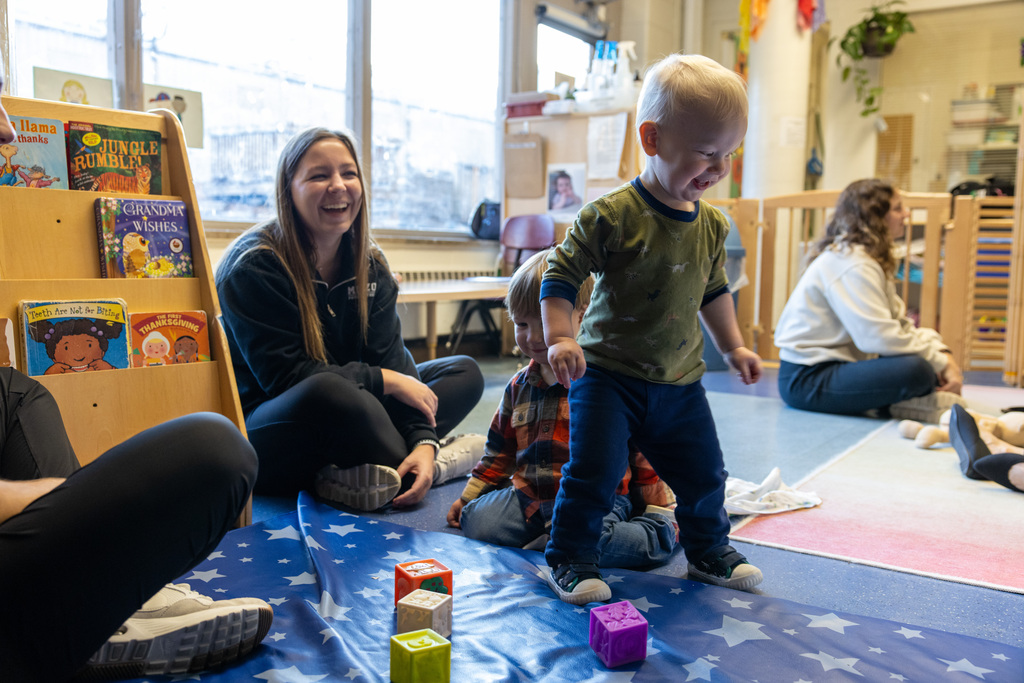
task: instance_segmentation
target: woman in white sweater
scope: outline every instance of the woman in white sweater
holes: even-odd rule
[[[963,400],[959,397],[963,380],[961,371],[936,330],[916,327],[906,316],[905,303],[896,295],[895,278],[896,261],[892,253],[894,240],[903,237],[909,214],[899,193],[884,181],[870,179],[853,182],[841,194],[824,236],[811,248],[810,261],[782,312],[774,337],[780,354],[779,389],[783,400],[792,407],[823,413],[860,414],[870,410],[889,408],[891,416],[936,422],[938,413]]]

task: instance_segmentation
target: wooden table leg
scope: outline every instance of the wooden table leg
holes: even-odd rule
[[[437,303],[429,300],[426,304],[427,327],[426,340],[428,359],[433,361],[437,356],[437,337],[436,314]]]

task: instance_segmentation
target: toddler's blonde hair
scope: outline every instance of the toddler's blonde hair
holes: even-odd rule
[[[699,117],[717,120],[729,120],[747,117],[748,108],[746,85],[740,75],[706,56],[689,54],[672,54],[651,66],[646,73],[638,99],[636,119],[637,134],[642,123],[650,121],[660,126],[670,122],[677,122],[683,117]]]
[[[513,320],[517,317],[540,316],[540,292],[542,278],[548,267],[547,258],[554,248],[538,252],[526,260],[512,275],[505,301],[509,319]],[[578,292],[574,307],[578,310],[583,310],[589,305],[593,286],[593,276],[584,281]]]

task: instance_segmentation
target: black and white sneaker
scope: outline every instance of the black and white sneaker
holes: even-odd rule
[[[763,579],[762,572],[756,567],[750,564],[744,556],[729,545],[725,545],[707,552],[695,563],[688,563],[688,577],[697,580],[711,584],[739,590],[748,590],[760,583]]]
[[[611,597],[611,591],[609,586],[604,582],[596,564],[583,563],[579,564],[570,563],[553,567],[547,577],[547,583],[562,601],[572,604],[581,605],[597,601],[608,601]]]

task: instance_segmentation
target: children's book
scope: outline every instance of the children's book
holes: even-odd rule
[[[0,146],[0,155],[3,159],[0,175],[0,186],[68,189],[68,172],[63,122],[59,120],[33,117],[10,116],[10,118],[18,137],[16,142]]]
[[[202,310],[131,313],[129,319],[132,366],[137,367],[146,367],[210,361],[210,352],[206,313]]]
[[[127,323],[127,307],[122,299],[83,300],[20,301],[19,308],[25,343],[24,372],[29,375],[67,374],[114,369],[130,368]]]
[[[71,189],[109,193],[122,193],[148,195],[162,193],[161,138],[159,131],[154,131],[82,122],[72,121],[66,124],[66,137],[68,168]]]
[[[118,278],[161,278],[192,277],[193,268],[187,211],[183,201],[169,200],[100,197],[94,201],[99,243],[100,270],[103,277]]]
[[[17,368],[16,355],[16,347],[13,321],[9,318],[0,317],[0,332],[3,338],[0,342],[0,367],[12,367]]]

